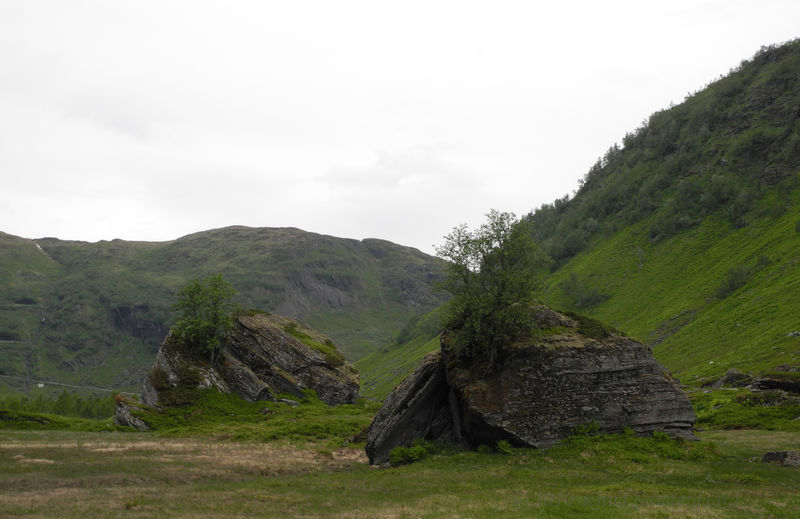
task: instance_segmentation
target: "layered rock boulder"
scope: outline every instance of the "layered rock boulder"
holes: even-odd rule
[[[503,348],[494,367],[479,358],[466,361],[454,357],[447,346],[447,334],[442,336],[442,349],[425,357],[421,365],[388,396],[369,429],[366,450],[371,463],[386,463],[391,449],[419,438],[443,442],[461,442],[473,446],[506,440],[517,446],[547,447],[567,437],[580,427],[592,424],[601,432],[620,432],[628,427],[640,435],[660,431],[690,438],[696,417],[688,399],[678,384],[655,359],[648,347],[587,318],[560,313],[538,306],[532,313],[536,331],[532,336]]]
[[[150,406],[161,405],[165,393],[176,387],[215,388],[221,392],[237,394],[248,401],[273,400],[283,393],[303,398],[305,389],[313,389],[321,400],[330,405],[354,403],[358,395],[359,381],[357,372],[344,358],[330,339],[290,318],[267,314],[257,313],[237,318],[230,333],[213,366],[205,359],[194,358],[181,348],[171,336],[167,337],[157,354],[155,364],[143,386],[142,402]]]

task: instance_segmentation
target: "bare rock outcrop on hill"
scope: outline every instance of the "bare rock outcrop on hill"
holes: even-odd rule
[[[657,430],[690,438],[696,417],[689,401],[678,384],[655,359],[646,346],[581,317],[575,318],[539,306],[533,313],[539,332],[528,339],[509,346],[502,351],[496,366],[491,370],[480,358],[469,362],[457,360],[448,354],[446,334],[442,340],[442,351],[429,354],[415,371],[390,394],[369,429],[366,450],[372,463],[385,463],[392,448],[410,443],[415,438],[446,442],[461,441],[474,446],[506,440],[517,446],[547,447],[569,436],[577,427],[596,424],[600,432],[621,432],[625,427],[644,435]]]
[[[345,360],[330,339],[289,318],[266,314],[255,314],[237,318],[225,344],[213,367],[206,358],[198,359],[182,349],[171,336],[167,337],[157,354],[154,366],[143,386],[142,403],[152,407],[168,404],[176,388],[213,388],[226,393],[236,393],[248,401],[273,400],[283,393],[304,397],[304,390],[313,389],[321,400],[330,405],[354,403],[358,395],[359,379],[356,370]],[[118,407],[118,422],[130,425],[124,410]]]

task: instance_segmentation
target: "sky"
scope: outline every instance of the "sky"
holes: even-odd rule
[[[53,237],[89,241],[114,239],[164,241],[195,232],[232,225],[290,227],[347,238],[381,238],[432,253],[451,229],[462,223],[477,227],[491,208],[521,215],[572,192],[597,158],[656,111],[678,103],[768,45],[800,37],[800,4],[797,0],[537,1],[334,1],[70,0],[0,0],[0,231],[27,238]]]

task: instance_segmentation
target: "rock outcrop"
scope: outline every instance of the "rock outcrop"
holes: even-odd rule
[[[775,464],[787,467],[800,468],[800,453],[797,451],[769,451],[764,454],[762,458],[762,462]]]
[[[150,406],[159,406],[163,392],[179,386],[189,386],[199,388],[215,388],[222,392],[238,394],[248,401],[272,400],[282,393],[303,397],[305,389],[313,389],[321,400],[330,405],[354,403],[358,395],[359,381],[357,372],[344,358],[329,339],[289,318],[266,314],[255,314],[237,318],[226,342],[212,368],[207,360],[192,359],[168,336],[157,354],[155,364],[143,386],[142,402]]]
[[[366,450],[371,463],[385,463],[391,449],[417,438],[446,442],[460,441],[473,446],[506,440],[517,446],[547,447],[567,437],[578,427],[595,423],[600,432],[621,432],[625,427],[644,435],[657,430],[690,438],[696,417],[689,401],[678,384],[655,359],[646,346],[583,317],[574,318],[539,306],[533,316],[538,331],[534,336],[506,347],[500,354],[494,367],[490,368],[480,359],[461,361],[449,354],[446,334],[442,340],[442,350],[428,355],[414,372],[390,394],[369,429]]]
[[[140,418],[136,416],[132,413],[141,409],[135,404],[124,401],[117,401],[114,420],[117,425],[130,427],[142,431],[149,431],[150,427]]]
[[[424,438],[452,442],[460,440],[456,435],[460,428],[452,426],[460,420],[452,417],[451,412],[458,412],[458,405],[450,406],[451,392],[446,379],[441,353],[437,350],[425,356],[418,368],[390,393],[369,428],[366,451],[371,463],[381,464],[388,461],[388,453],[392,448],[402,445],[408,445],[418,438]]]

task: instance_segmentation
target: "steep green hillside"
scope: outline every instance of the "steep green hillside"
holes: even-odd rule
[[[441,330],[442,306],[435,310],[410,322],[398,335],[393,342],[373,352],[355,363],[361,377],[362,385],[361,396],[371,399],[383,400],[409,373],[415,369],[424,355],[430,352],[440,348],[439,335]]]
[[[237,288],[240,305],[268,310],[298,318],[331,336],[343,352],[354,361],[391,340],[410,319],[437,307],[443,299],[430,288],[442,273],[441,261],[416,250],[380,240],[348,240],[288,229],[232,227],[194,234],[171,242],[157,243],[115,241],[94,243],[71,242],[48,238],[33,241],[0,234],[0,363],[0,382],[50,379],[74,384],[137,390],[170,323],[170,308],[177,289],[191,279],[218,272]]]
[[[626,137],[622,148],[614,147],[589,171],[574,198],[544,206],[527,218],[533,233],[555,260],[556,268],[547,281],[544,299],[553,306],[578,309],[610,323],[654,346],[655,355],[686,383],[720,375],[730,367],[759,372],[785,363],[800,365],[800,339],[786,335],[800,329],[800,264],[800,40],[782,46],[765,48],[728,75],[686,99],[685,103],[652,115],[646,125]]]
[[[754,217],[750,225],[738,229],[719,215],[707,218],[700,225],[655,244],[647,235],[647,221],[631,226],[580,254],[554,273],[548,281],[545,299],[554,306],[575,308],[574,286],[579,285],[583,291],[598,294],[603,301],[582,310],[652,345],[657,358],[685,382],[699,382],[698,377],[719,376],[732,366],[744,370],[764,371],[786,363],[800,366],[800,338],[790,337],[789,333],[800,330],[800,233],[797,229],[800,218],[800,188],[793,191],[793,207],[781,216]]]
[[[766,48],[679,105],[653,114],[642,127],[624,137],[623,146],[613,145],[585,176],[576,194],[545,205],[525,218],[532,235],[554,262],[540,297],[552,307],[577,310],[609,323],[653,347],[655,356],[686,383],[699,383],[724,373],[729,367],[758,372],[789,364],[800,367],[800,338],[788,335],[800,329],[800,132],[800,40]],[[395,344],[360,360],[366,394],[382,398],[425,354],[439,345],[425,333],[405,344]]]
[[[800,156],[800,44],[799,40],[779,47],[765,47],[750,60],[678,105],[650,116],[646,123],[623,139],[623,147],[613,145],[585,176],[576,195],[541,206],[529,219],[533,235],[560,267],[577,254],[630,225],[648,220],[645,228],[647,237],[654,243],[699,225],[710,215],[720,215],[738,228],[749,225],[759,200],[768,196],[771,214],[781,214],[790,204],[788,194],[795,185]]]

